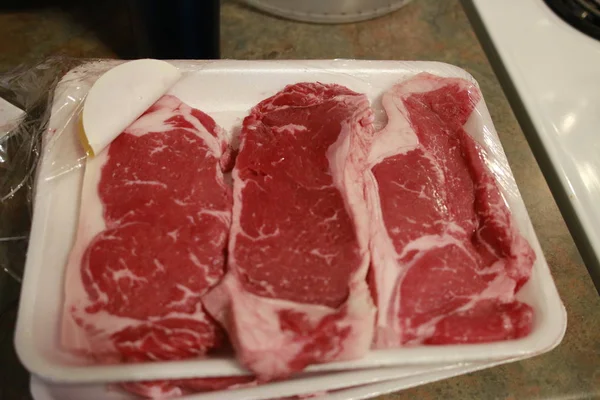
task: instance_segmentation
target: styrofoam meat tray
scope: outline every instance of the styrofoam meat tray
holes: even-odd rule
[[[227,400],[262,400],[277,399],[294,396],[315,395],[310,399],[329,400],[360,400],[382,395],[492,367],[516,360],[502,360],[489,363],[451,364],[437,365],[433,368],[424,366],[416,367],[388,367],[342,373],[325,373],[313,378],[296,379],[291,381],[267,384],[251,388],[230,390],[226,392]],[[137,400],[137,396],[112,390],[106,384],[63,384],[49,383],[32,375],[30,387],[34,400]],[[179,397],[178,400],[221,400],[225,394],[222,390],[208,393],[201,393]]]
[[[77,118],[74,117],[90,87],[99,74],[116,65],[119,61],[104,61],[81,66],[69,72],[56,89],[44,154],[38,172],[32,229],[24,278],[15,341],[19,357],[29,371],[47,380],[73,383],[237,375],[249,373],[232,357],[111,365],[94,365],[61,349],[59,339],[64,274],[68,254],[73,243],[78,215],[79,195],[83,178],[83,168],[77,168],[83,156],[76,134]],[[369,96],[380,124],[385,117],[380,104],[380,95],[400,80],[423,71],[447,77],[461,77],[474,82],[473,78],[462,69],[442,63],[420,62],[332,60],[326,61],[174,61],[173,64],[185,71],[184,77],[169,91],[184,102],[208,113],[226,130],[234,131],[251,107],[290,84],[302,81],[316,81],[341,84]],[[523,339],[485,344],[426,346],[371,351],[367,356],[359,360],[310,366],[307,372],[394,366],[477,362],[537,355],[550,350],[562,340],[566,326],[566,314],[512,175],[486,106],[482,99],[466,128],[486,150],[491,171],[508,171],[497,179],[523,234],[529,241],[538,256],[531,278],[518,297],[532,306],[536,312],[532,334]]]
[[[370,368],[365,370],[355,370],[342,372],[320,373],[310,377],[299,378],[278,382],[269,383],[252,387],[194,394],[178,397],[179,400],[221,400],[226,396],[227,400],[262,400],[298,396],[337,391],[342,391],[346,388],[377,383],[431,373],[438,373],[456,369],[456,364],[431,366]],[[63,384],[49,383],[32,375],[31,384],[31,389],[36,400],[132,400],[139,399],[139,397],[113,388],[106,384]]]

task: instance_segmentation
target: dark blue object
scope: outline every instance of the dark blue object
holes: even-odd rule
[[[135,41],[139,58],[176,59],[218,59],[220,55],[219,33],[220,7],[219,0],[128,0]]]

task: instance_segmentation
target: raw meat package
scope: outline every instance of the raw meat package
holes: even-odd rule
[[[233,172],[234,198],[228,257],[228,275],[202,300],[208,311],[226,327],[239,360],[262,380],[284,377],[313,363],[355,359],[365,355],[371,345],[375,310],[365,281],[369,264],[367,204],[364,195],[364,177],[370,140],[373,133],[373,115],[367,98],[342,86],[316,83],[299,83],[289,86],[255,106],[243,122],[239,152]]]
[[[528,242],[520,233],[493,176],[485,164],[483,151],[464,128],[480,98],[479,89],[464,79],[439,77],[423,73],[397,84],[384,95],[382,102],[388,117],[387,125],[376,136],[370,158],[372,166],[367,178],[371,209],[371,249],[372,259],[371,282],[378,309],[375,346],[384,348],[420,344],[476,343],[519,338],[529,334],[533,324],[533,311],[530,306],[515,299],[515,294],[529,278],[536,256]]]
[[[92,84],[122,61],[103,60],[86,63],[68,72],[55,89],[35,183],[34,211],[14,344],[20,359],[31,373],[47,381],[78,385],[124,385],[137,393],[187,393],[233,377],[235,385],[258,375],[257,387],[195,395],[199,398],[266,397],[267,388],[280,388],[289,395],[330,371],[358,374],[345,382],[357,382],[374,368],[498,361],[543,354],[557,345],[565,333],[566,315],[476,81],[462,69],[440,63],[342,60],[302,61],[169,61],[181,71],[181,79],[152,107],[102,152],[88,160],[79,140],[79,116]],[[230,178],[225,172],[233,164],[228,143],[239,143],[239,157]],[[236,354],[222,347],[229,338]]]
[[[223,276],[225,265],[225,249],[230,224],[231,190],[224,182],[221,166],[227,163],[230,152],[224,133],[209,116],[184,104],[174,96],[163,96],[104,150],[86,163],[77,236],[68,260],[62,330],[62,345],[70,351],[92,356],[102,362],[109,362],[180,359],[201,355],[220,346],[224,338],[218,325],[203,310],[199,299]]]

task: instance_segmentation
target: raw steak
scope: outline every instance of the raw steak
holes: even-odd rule
[[[84,179],[77,237],[67,267],[62,336],[62,345],[69,350],[93,356],[101,361],[110,362],[176,359],[201,355],[220,344],[222,335],[217,324],[203,310],[199,299],[224,275],[226,245],[231,216],[231,190],[224,183],[220,164],[228,164],[228,146],[223,132],[208,115],[191,108],[172,96],[164,96],[102,152],[87,162]]]
[[[353,359],[364,355],[372,342],[374,309],[365,277],[369,266],[367,209],[364,194],[364,174],[373,118],[367,98],[342,86],[316,83],[301,83],[289,86],[274,96],[259,103],[244,120],[239,153],[233,173],[234,201],[229,246],[228,273],[222,282],[203,299],[204,305],[227,329],[240,361],[263,380],[284,377],[312,363]]]
[[[515,300],[515,294],[528,279],[536,256],[528,243],[520,234],[491,173],[486,166],[481,148],[463,128],[480,99],[480,93],[474,85],[462,79],[442,78],[423,73],[395,86],[383,98],[383,105],[388,115],[388,125],[376,135],[370,158],[373,167],[367,178],[372,225],[371,240],[372,268],[370,280],[378,308],[375,346],[380,347],[419,344],[477,343],[523,337],[531,331],[533,313],[529,306]]]

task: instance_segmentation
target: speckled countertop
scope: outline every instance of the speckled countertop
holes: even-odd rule
[[[415,0],[409,5],[385,17],[362,23],[327,26],[292,22],[265,15],[231,1],[224,1],[222,7],[222,57],[244,59],[312,59],[344,58],[443,61],[457,65],[469,71],[479,82],[558,288],[568,313],[568,328],[562,344],[550,353],[534,358],[384,396],[380,400],[421,399],[583,399],[600,398],[600,300],[524,136],[503,93],[502,89],[464,13],[458,0]],[[58,53],[82,57],[116,57],[112,50],[76,19],[57,9],[0,12],[0,74],[17,64]],[[11,346],[15,315],[14,307],[0,316],[0,400],[29,399],[27,375],[18,362]],[[18,286],[2,275],[0,283],[0,297],[2,309],[17,297]]]

